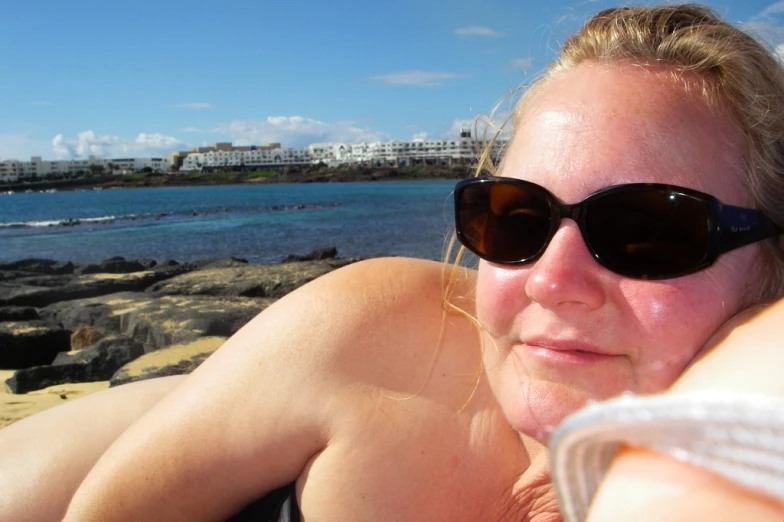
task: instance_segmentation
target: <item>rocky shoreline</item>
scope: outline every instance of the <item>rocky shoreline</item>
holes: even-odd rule
[[[443,166],[437,165],[419,165],[407,167],[360,167],[356,166],[335,168],[321,166],[299,167],[291,167],[278,170],[259,172],[232,171],[226,172],[182,172],[135,174],[119,176],[104,175],[97,177],[85,177],[61,180],[45,180],[8,184],[0,184],[0,194],[8,192],[103,189],[157,187],[227,185],[238,184],[259,184],[355,182],[384,181],[440,180],[452,180],[463,179],[473,174],[473,168],[468,165]]]
[[[78,265],[51,260],[30,259],[0,264],[0,375],[9,394],[25,394],[57,386],[109,381],[110,387],[152,377],[189,373],[248,321],[283,295],[324,274],[358,260],[354,258],[339,258],[333,246],[302,256],[291,256],[277,265],[256,265],[234,258],[200,261],[182,264],[175,261],[132,260],[116,257],[96,263]],[[19,418],[3,410],[14,401],[0,401],[0,427]],[[59,393],[62,401],[69,400],[69,393]]]

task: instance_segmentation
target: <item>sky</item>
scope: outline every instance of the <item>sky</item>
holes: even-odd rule
[[[336,0],[181,0],[27,0],[0,0],[0,160],[40,156],[46,159],[80,158],[93,154],[108,158],[156,156],[218,142],[252,145],[278,142],[285,147],[303,147],[313,143],[452,138],[500,103],[500,113],[508,110],[511,92],[541,71],[554,56],[564,39],[592,14],[618,2],[561,0],[386,0],[374,1]],[[706,3],[731,22],[755,32],[773,49],[784,42],[784,1],[711,0]]]

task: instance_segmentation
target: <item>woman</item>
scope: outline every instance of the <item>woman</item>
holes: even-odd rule
[[[208,520],[225,518],[268,491],[294,480],[299,507],[305,520],[561,520],[549,480],[546,443],[560,421],[586,403],[626,392],[657,393],[671,387],[721,325],[744,308],[782,295],[782,263],[775,247],[784,189],[781,110],[784,105],[784,82],[779,64],[753,40],[695,5],[610,10],[596,16],[566,44],[560,58],[523,98],[516,111],[514,133],[496,178],[462,183],[456,192],[458,233],[465,244],[484,259],[476,272],[454,268],[446,279],[439,264],[405,259],[372,260],[334,272],[285,297],[250,323],[128,430],[105,452],[74,495],[64,520]]]

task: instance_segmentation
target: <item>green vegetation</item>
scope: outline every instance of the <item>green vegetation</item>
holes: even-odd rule
[[[238,180],[239,173],[235,172],[228,171],[226,172],[217,172],[211,174],[211,179],[222,182],[229,182]]]
[[[272,171],[254,171],[256,172],[251,172],[246,175],[246,179],[250,180],[255,179],[264,179],[276,177],[279,173]]]
[[[187,174],[186,179],[193,181],[198,181],[202,180],[206,178],[207,174],[206,174],[199,172],[191,172]]]

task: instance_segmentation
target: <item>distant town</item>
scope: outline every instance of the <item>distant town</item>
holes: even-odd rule
[[[216,143],[209,146],[174,152],[165,157],[109,158],[90,156],[86,159],[48,161],[33,156],[28,162],[12,159],[0,161],[0,183],[53,180],[145,173],[248,171],[283,168],[293,166],[324,165],[330,167],[343,167],[353,165],[364,167],[406,167],[418,165],[462,165],[474,162],[485,146],[485,141],[471,136],[470,131],[462,130],[459,138],[435,140],[423,139],[352,144],[348,143],[329,143],[313,144],[299,149],[282,147],[277,143],[254,146],[236,146],[231,143]],[[491,154],[496,158],[506,144],[506,139],[502,137],[492,142]]]

